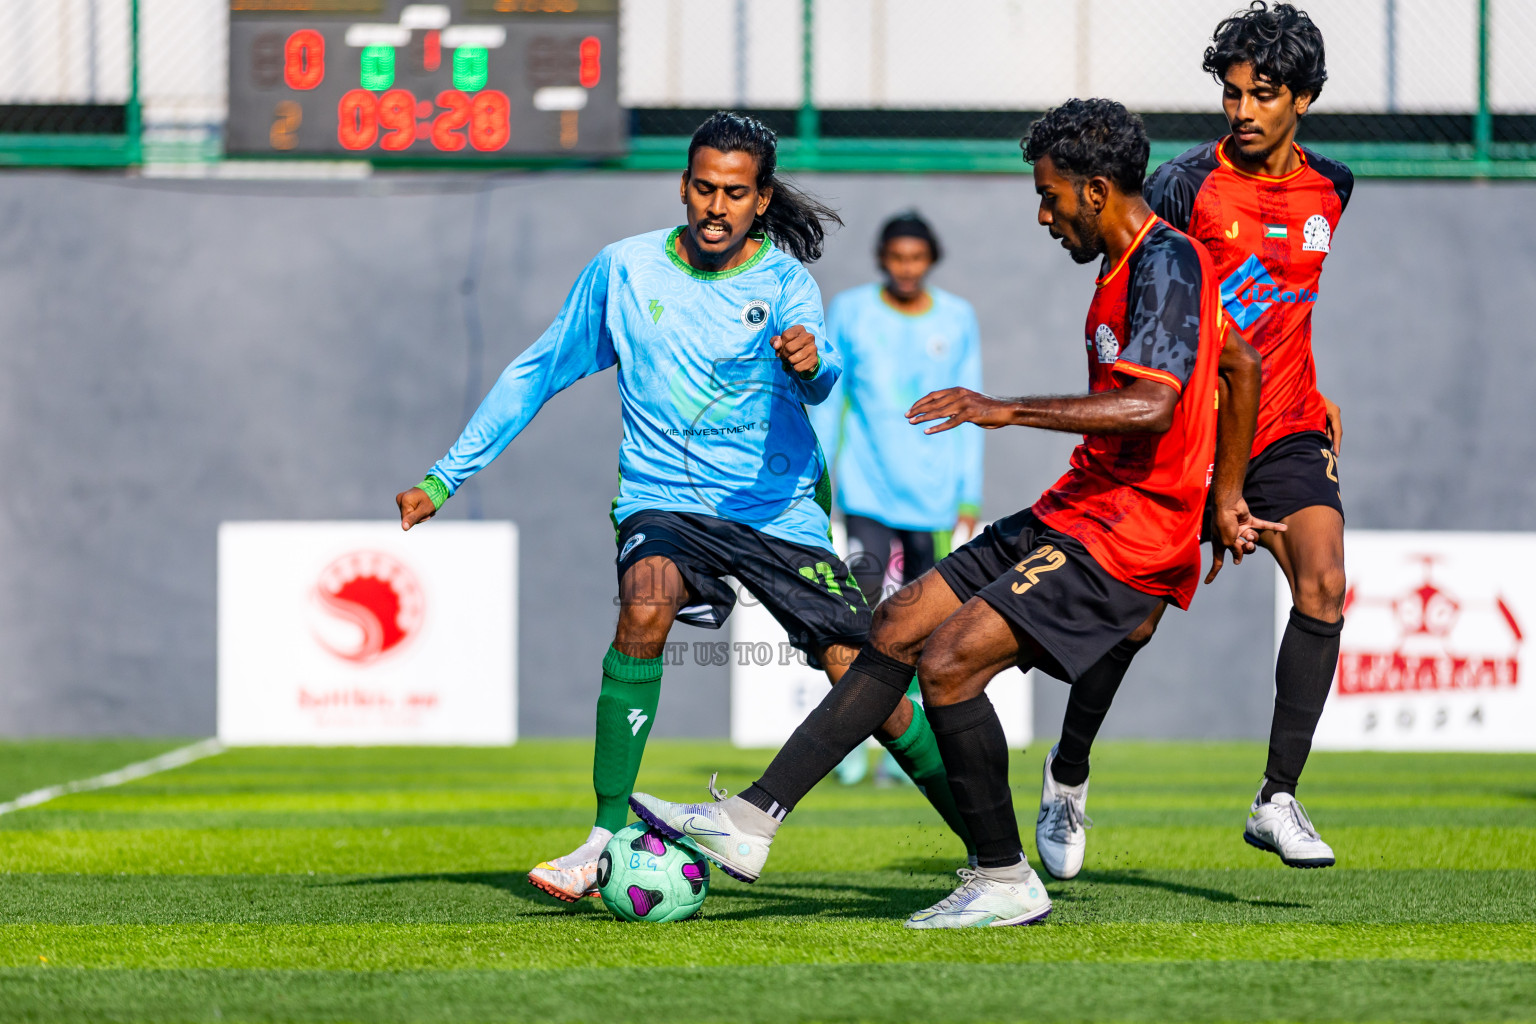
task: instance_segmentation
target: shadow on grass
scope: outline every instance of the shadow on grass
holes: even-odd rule
[[[746,921],[768,918],[888,919],[907,915],[942,898],[950,888],[942,881],[922,887],[864,885],[855,883],[795,881],[784,884],[758,882],[749,886],[731,881],[722,882],[717,868],[712,875],[708,919]],[[605,921],[609,915],[599,900],[585,899],[573,904],[561,901],[532,886],[523,872],[452,872],[407,874],[351,879],[330,883],[328,887],[388,886],[418,884],[444,884],[486,887],[500,891],[526,906],[526,913],[558,911],[573,915],[595,910]]]
[[[842,883],[797,882],[780,886],[758,882],[750,889],[734,886],[711,890],[710,899],[716,901],[707,915],[714,920],[747,921],[766,918],[817,918],[846,920],[903,918],[947,895],[952,887],[942,883],[921,888],[901,886],[876,886]]]
[[[1077,881],[1091,885],[1100,884],[1152,889],[1202,899],[1208,902],[1220,904],[1237,904],[1260,908],[1297,909],[1311,909],[1312,904],[1277,900],[1246,898],[1235,893],[1205,886],[1192,885],[1159,878],[1135,871],[1087,871],[1080,875]]]
[[[564,902],[534,887],[525,872],[449,872],[408,874],[351,879],[332,883],[327,887],[344,888],[362,886],[382,886],[416,884],[451,884],[491,888],[502,892],[520,902],[528,904],[530,909],[576,911],[591,908],[602,909],[600,901],[588,898],[574,903]]]

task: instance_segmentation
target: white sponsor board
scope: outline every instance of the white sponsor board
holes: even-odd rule
[[[731,740],[738,747],[780,747],[810,711],[822,700],[831,687],[824,672],[808,667],[799,654],[790,648],[788,637],[769,612],[745,591],[731,617]],[[1027,675],[1013,668],[994,679],[986,692],[996,708],[1010,746],[1023,747],[1032,740],[1032,681]]]
[[[1536,751],[1536,684],[1526,678],[1524,636],[1536,623],[1536,534],[1371,531],[1347,530],[1345,544],[1348,585],[1340,657],[1331,692],[1314,740],[1317,749]],[[1276,646],[1281,642],[1291,609],[1289,587],[1277,569]]]
[[[405,532],[394,522],[229,522],[220,525],[218,559],[218,737],[229,744],[505,744],[516,740],[517,530],[510,522],[433,522]]]

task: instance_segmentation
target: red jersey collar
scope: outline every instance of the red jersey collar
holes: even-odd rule
[[[1293,141],[1291,145],[1299,160],[1299,165],[1294,171],[1282,176],[1273,176],[1246,172],[1237,167],[1226,153],[1226,146],[1233,137],[1229,134],[1215,143],[1215,151],[1218,161],[1229,170],[1242,177],[1272,183],[1282,183],[1290,181],[1303,173],[1309,167],[1304,150]]]
[[[1154,225],[1162,219],[1155,214],[1151,214],[1147,219],[1134,237],[1131,243],[1109,271],[1096,279],[1096,287],[1101,287],[1117,275]]]

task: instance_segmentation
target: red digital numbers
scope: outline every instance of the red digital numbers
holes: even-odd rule
[[[485,90],[476,94],[470,104],[471,115],[469,133],[470,142],[476,150],[484,152],[497,151],[504,147],[510,139],[510,100],[506,94],[497,90]]]
[[[317,30],[301,29],[291,34],[286,41],[284,48],[283,78],[286,85],[291,89],[303,91],[311,90],[320,85],[324,77],[324,38]]]
[[[469,122],[471,115],[471,100],[460,90],[448,90],[440,93],[436,99],[437,105],[446,109],[433,122],[431,141],[438,150],[449,152],[461,151],[466,145],[466,137],[458,132]]]
[[[589,36],[582,39],[579,48],[579,82],[582,87],[590,89],[598,85],[601,78],[601,40],[595,36]]]
[[[378,103],[378,122],[386,130],[380,141],[381,148],[390,151],[402,151],[410,147],[416,138],[415,98],[410,92],[402,89],[392,89],[383,94]]]
[[[338,105],[338,141],[343,148],[356,151],[371,148],[378,136],[378,101],[371,91],[354,88],[343,96]]]
[[[417,141],[417,102],[408,90],[392,89],[377,97],[366,89],[354,89],[345,94],[338,105],[338,141],[343,148],[353,151],[368,150],[376,142],[386,151],[399,152],[407,149]],[[442,110],[432,122],[430,136],[433,147],[444,152],[459,152],[467,143],[479,152],[498,152],[510,142],[510,98],[499,90],[483,90],[470,97],[460,90],[447,90],[437,94],[436,103]]]

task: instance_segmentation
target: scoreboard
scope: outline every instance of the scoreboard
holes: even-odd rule
[[[429,159],[501,159],[531,156],[605,156],[624,152],[626,120],[618,102],[617,31],[618,0],[445,0],[426,4],[400,0],[230,0],[229,113],[225,147],[230,154]]]

